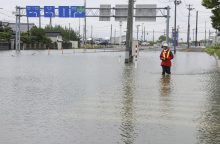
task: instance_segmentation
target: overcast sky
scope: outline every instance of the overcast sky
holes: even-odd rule
[[[204,39],[205,35],[205,22],[207,29],[207,39],[208,37],[208,31],[214,32],[215,31],[212,27],[210,17],[212,15],[210,10],[205,9],[201,4],[201,0],[182,0],[182,3],[178,6],[177,11],[177,24],[180,29],[180,37],[185,41],[187,36],[186,34],[187,30],[188,16],[187,4],[192,4],[194,9],[191,13],[191,37],[193,40],[193,33],[192,29],[194,29],[196,24],[196,11],[199,10],[199,24],[198,28],[199,34],[199,39]],[[15,5],[24,7],[28,5],[38,5],[43,7],[47,5],[62,6],[68,6],[83,5],[85,0],[0,0],[1,3],[0,8],[4,8],[0,12],[0,19],[4,21],[15,22],[15,18],[12,12],[15,11]],[[120,35],[119,34],[119,23],[115,22],[113,18],[110,22],[99,22],[99,18],[87,18],[87,32],[88,38],[91,34],[91,25],[93,25],[93,36],[98,37],[110,37],[110,29],[112,23],[113,25],[113,31],[117,30],[116,31],[116,36]],[[166,27],[166,18],[157,18],[157,22],[144,22],[144,26],[145,26],[148,33],[147,38],[148,40],[152,40],[152,31],[155,30],[155,39],[156,39],[163,34]],[[174,24],[174,0],[136,0],[136,4],[157,4],[157,7],[165,7],[169,5],[171,7],[171,11],[170,32]],[[100,4],[111,4],[113,8],[117,4],[128,4],[128,0],[87,0],[87,7],[99,7]],[[70,22],[70,24],[73,29],[79,31],[79,19],[75,19],[69,18],[66,19],[62,18],[55,18],[53,21],[53,25],[58,25],[59,24],[64,26],[68,26]],[[45,18],[42,18],[42,26],[49,24],[49,19]],[[29,21],[35,23],[38,27],[38,19],[32,17]],[[123,34],[125,34],[126,26],[126,22],[123,22]],[[138,23],[136,21],[134,25],[138,24],[142,25],[143,21]],[[83,19],[81,19],[81,29],[83,26]],[[22,18],[22,22],[26,22],[26,18]],[[133,30],[136,31],[136,28]],[[114,31],[113,34],[114,37]]]

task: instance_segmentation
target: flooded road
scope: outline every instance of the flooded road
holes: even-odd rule
[[[204,53],[179,52],[175,57],[171,76],[162,77],[159,56],[160,52],[156,51],[145,51],[140,53],[140,58],[136,67],[134,64],[124,65],[124,52],[111,52],[85,53],[69,51],[64,51],[63,56],[59,51],[54,51],[48,56],[46,51],[23,51],[18,55],[11,51],[0,52],[0,144],[220,144],[220,72],[217,68],[215,59]]]

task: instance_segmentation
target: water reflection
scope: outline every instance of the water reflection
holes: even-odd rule
[[[134,91],[135,93],[134,68],[135,70],[134,65],[131,64],[124,67],[123,78],[122,82],[123,90],[124,93],[122,99],[122,107],[121,111],[122,121],[120,128],[121,132],[121,139],[123,143],[128,144],[133,144],[135,139],[135,123],[134,125],[135,119],[134,100],[134,95],[135,97]]]
[[[161,95],[160,100],[160,118],[169,119],[172,117],[172,107],[171,109],[172,105],[171,104],[172,100],[170,96],[172,91],[171,78],[171,76],[169,75],[162,75],[160,81],[160,97]]]
[[[206,106],[207,110],[203,113],[201,119],[200,118],[199,133],[199,143],[202,144],[219,144],[220,142],[220,123],[219,125],[220,119],[220,73],[214,73],[216,74],[211,74],[206,88],[203,88],[206,90],[209,97],[208,100],[208,105]]]
[[[170,96],[171,92],[171,85],[170,80],[171,82],[171,76],[169,75],[165,75],[167,76],[162,76],[160,82],[161,82],[160,93],[161,91],[161,96]]]

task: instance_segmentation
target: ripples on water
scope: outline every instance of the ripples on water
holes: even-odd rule
[[[220,116],[219,112],[220,104],[220,75],[216,67],[215,59],[203,53],[178,53],[175,58],[171,76],[161,76],[161,70],[159,56],[159,52],[141,52],[137,67],[133,64],[127,65],[123,64],[124,57],[124,53],[117,52],[99,53],[74,53],[71,51],[64,51],[64,55],[57,51],[51,51],[49,57],[46,51],[27,51],[17,55],[13,52],[4,52],[0,53],[0,120],[0,143],[9,144],[15,143],[20,144],[66,144],[70,143],[79,144],[90,143],[101,144],[106,143],[111,144],[115,143],[136,144],[141,144],[145,143],[154,144],[193,144],[197,143],[206,144],[215,144],[220,143]]]

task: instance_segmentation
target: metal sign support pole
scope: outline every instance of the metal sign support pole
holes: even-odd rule
[[[16,5],[16,43],[15,41],[16,47],[16,51],[19,52],[20,50],[20,7],[17,7]]]

